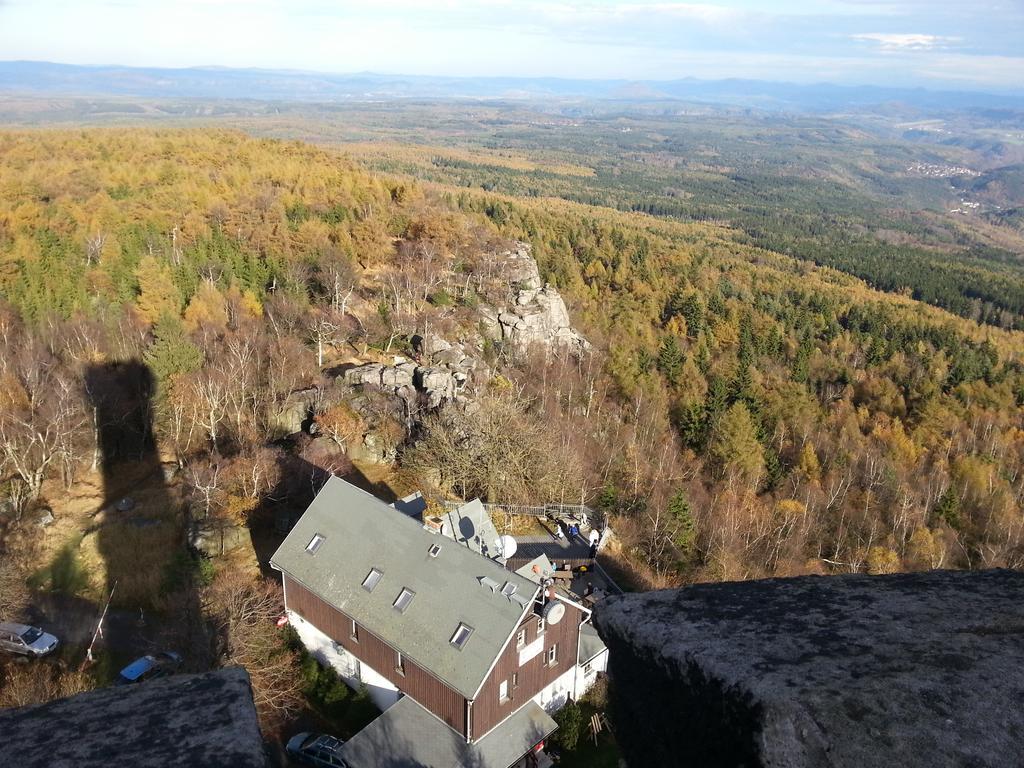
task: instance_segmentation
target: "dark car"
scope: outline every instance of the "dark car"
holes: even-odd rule
[[[321,768],[347,768],[347,765],[340,755],[340,749],[345,742],[329,735],[304,732],[291,738],[286,745],[286,749],[289,755],[298,762]]]
[[[175,652],[162,652],[158,654],[143,656],[122,669],[115,683],[119,685],[138,683],[172,674],[181,666],[183,660],[181,655]]]

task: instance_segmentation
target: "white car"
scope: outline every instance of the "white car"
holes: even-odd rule
[[[16,623],[0,623],[0,650],[32,657],[43,657],[56,649],[59,643],[56,637],[38,628]]]

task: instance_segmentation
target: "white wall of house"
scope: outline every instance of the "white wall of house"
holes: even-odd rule
[[[597,656],[587,663],[578,667],[578,673],[576,678],[573,698],[577,700],[581,697],[593,686],[596,681],[598,673],[607,671],[608,655],[608,649],[606,649]]]
[[[291,625],[295,630],[306,649],[323,665],[332,667],[350,688],[357,690],[365,684],[371,699],[377,707],[383,711],[396,703],[400,695],[398,689],[384,677],[336,643],[328,636],[295,612],[289,610],[287,614]]]
[[[599,672],[607,671],[608,649],[604,651],[588,663],[571,668],[539,692],[532,699],[550,714],[562,708],[570,698],[578,701],[595,683]]]
[[[574,680],[576,676],[576,668],[572,667],[539,692],[532,699],[549,713],[556,711],[564,706],[572,695],[574,688]]]

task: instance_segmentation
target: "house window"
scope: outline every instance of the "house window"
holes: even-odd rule
[[[504,703],[509,700],[509,696],[508,679],[501,681],[499,685],[499,703]]]
[[[517,649],[521,649],[525,646],[526,642],[526,632],[525,628],[518,631],[516,643]]]
[[[383,576],[383,572],[376,568],[372,568],[362,583],[363,588],[371,593],[380,582]]]
[[[553,666],[557,664],[557,643],[549,648],[547,655],[547,666]]]
[[[542,618],[538,618],[537,632],[538,636],[544,633],[545,629],[545,620]]]
[[[358,627],[354,618],[351,623],[350,639],[358,643],[359,642],[358,631]]]
[[[415,593],[404,586],[398,596],[393,603],[393,607],[401,613],[404,613],[415,597]]]
[[[512,676],[512,686],[513,690],[517,688],[518,686],[518,673],[513,671]]]
[[[311,555],[315,555],[326,538],[322,535],[316,532],[304,550]]]
[[[587,662],[584,667],[583,669],[584,675],[589,675],[593,670],[592,664],[591,662]]]
[[[405,677],[405,671],[404,660],[401,652],[396,651],[396,655],[395,668],[397,673]]]
[[[465,645],[474,630],[464,623],[460,623],[457,629],[450,640],[451,644],[461,650]]]

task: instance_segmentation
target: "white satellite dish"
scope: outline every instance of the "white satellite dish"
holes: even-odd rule
[[[543,614],[546,624],[552,626],[558,624],[565,615],[566,611],[565,604],[557,600],[553,600],[544,607]]]
[[[516,553],[518,545],[514,537],[510,535],[501,535],[496,544],[496,548],[500,557],[507,559],[511,557]]]

